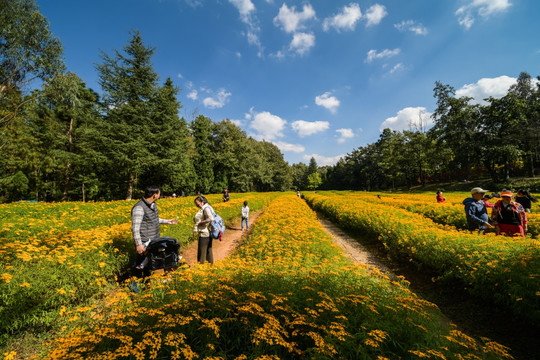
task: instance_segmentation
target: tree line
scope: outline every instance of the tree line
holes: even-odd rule
[[[510,87],[505,96],[498,98],[490,97],[485,99],[485,104],[478,104],[469,97],[456,97],[456,90],[450,85],[435,82],[434,93],[437,107],[431,116],[434,125],[427,130],[422,120],[411,123],[408,130],[401,131],[383,130],[377,142],[356,149],[339,160],[336,165],[322,169],[323,187],[329,189],[353,189],[362,190],[391,189],[424,185],[428,182],[466,180],[481,177],[489,177],[494,184],[507,184],[513,176],[535,177],[539,166],[540,144],[540,76],[535,79],[523,71],[514,85]]]
[[[164,194],[216,193],[228,189],[233,192],[260,191],[276,191],[317,187],[319,183],[308,185],[306,171],[317,172],[316,164],[294,169],[285,161],[279,149],[272,143],[253,139],[228,119],[216,122],[200,114],[189,121],[178,116],[181,105],[177,98],[179,90],[168,77],[162,84],[151,62],[156,49],[146,45],[138,31],[132,31],[128,43],[120,50],[114,50],[112,54],[101,52],[100,63],[96,65],[101,93],[89,88],[78,75],[65,69],[61,42],[50,32],[48,23],[33,0],[0,0],[0,150],[0,202],[16,201],[21,199],[90,200],[130,199],[139,196],[147,185],[159,185]],[[35,90],[31,85],[41,81],[42,87]]]
[[[332,166],[319,167],[313,158],[308,162],[289,165],[278,148],[272,143],[253,139],[228,119],[215,122],[201,114],[188,121],[178,115],[181,105],[177,98],[179,90],[168,77],[163,83],[151,64],[155,49],[146,45],[138,31],[132,31],[128,43],[120,50],[100,54],[101,61],[96,66],[101,92],[88,88],[82,79],[65,67],[61,42],[50,32],[48,23],[33,0],[0,0],[0,198],[0,202],[16,201],[21,199],[92,200],[130,199],[139,196],[147,185],[159,185],[165,194],[217,193],[227,189],[233,192],[332,189],[356,189],[363,190],[390,189],[438,180],[468,179],[483,171],[497,182],[505,181],[516,174],[535,175],[539,160],[540,94],[538,82],[523,72],[504,98],[486,98],[487,105],[472,104],[468,97],[456,97],[454,87],[437,82],[434,91],[437,107],[432,116],[435,125],[427,131],[423,123],[412,124],[409,130],[399,132],[385,129],[377,142],[356,149]],[[43,85],[36,89],[36,81]]]

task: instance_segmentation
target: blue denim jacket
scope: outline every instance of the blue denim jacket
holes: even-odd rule
[[[466,199],[462,202],[465,206],[465,210],[467,221],[468,229],[470,230],[483,229],[487,229],[484,225],[489,219],[486,207],[483,201],[481,200],[478,201],[471,197]]]

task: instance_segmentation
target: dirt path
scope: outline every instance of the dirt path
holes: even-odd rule
[[[254,223],[262,211],[250,213],[249,220],[250,231],[241,231],[240,220],[239,218],[234,227],[226,227],[225,235],[221,241],[214,239],[212,243],[214,262],[222,260],[228,256],[238,245],[240,240],[243,236],[247,236],[250,232]],[[198,242],[194,240],[189,246],[180,253],[184,261],[190,266],[197,264],[197,250]]]
[[[431,274],[424,272],[413,266],[390,260],[386,257],[379,244],[367,239],[358,239],[346,233],[322,215],[317,214],[319,220],[328,233],[333,237],[333,241],[341,247],[346,255],[355,262],[359,262],[376,268],[393,280],[398,276],[404,276],[410,283],[409,288],[419,296],[437,305],[446,318],[469,334],[478,338],[487,337],[510,348],[515,359],[524,360],[540,360],[540,342],[538,338],[539,329],[522,323],[511,314],[470,296],[460,285],[432,283]],[[360,244],[362,240],[367,240],[367,245]]]
[[[331,222],[331,221],[317,214],[318,219],[325,229],[332,237],[334,242],[342,248],[346,256],[356,263],[361,263],[378,269],[382,273],[386,275],[393,280],[397,280],[397,275],[365,246],[360,243]]]

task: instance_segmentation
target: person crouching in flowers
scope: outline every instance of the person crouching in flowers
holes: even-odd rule
[[[503,190],[501,193],[501,200],[497,201],[493,208],[491,218],[495,226],[497,235],[503,233],[512,236],[519,233],[524,237],[527,230],[527,218],[525,210],[522,205],[512,200],[513,193],[507,190]]]
[[[194,225],[193,232],[198,234],[198,242],[197,261],[200,263],[207,261],[213,264],[212,238],[210,237],[210,233],[208,228],[214,219],[211,208],[205,196],[199,195],[194,200],[195,205],[200,209],[194,217]]]
[[[467,220],[467,226],[470,231],[478,230],[479,233],[484,233],[487,228],[492,228],[492,225],[488,223],[489,218],[485,204],[482,199],[487,191],[479,187],[476,187],[471,190],[471,197],[465,199],[463,203],[465,206],[465,212]]]
[[[444,203],[446,199],[446,198],[442,196],[442,191],[437,191],[436,195],[436,199],[438,203]]]

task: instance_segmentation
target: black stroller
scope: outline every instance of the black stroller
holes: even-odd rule
[[[132,268],[132,276],[140,277],[145,277],[150,275],[152,271],[159,270],[163,270],[166,272],[172,271],[179,267],[181,258],[179,255],[179,251],[180,245],[176,239],[171,237],[161,237],[151,241],[147,247],[147,254],[143,261],[139,263],[135,263]]]

